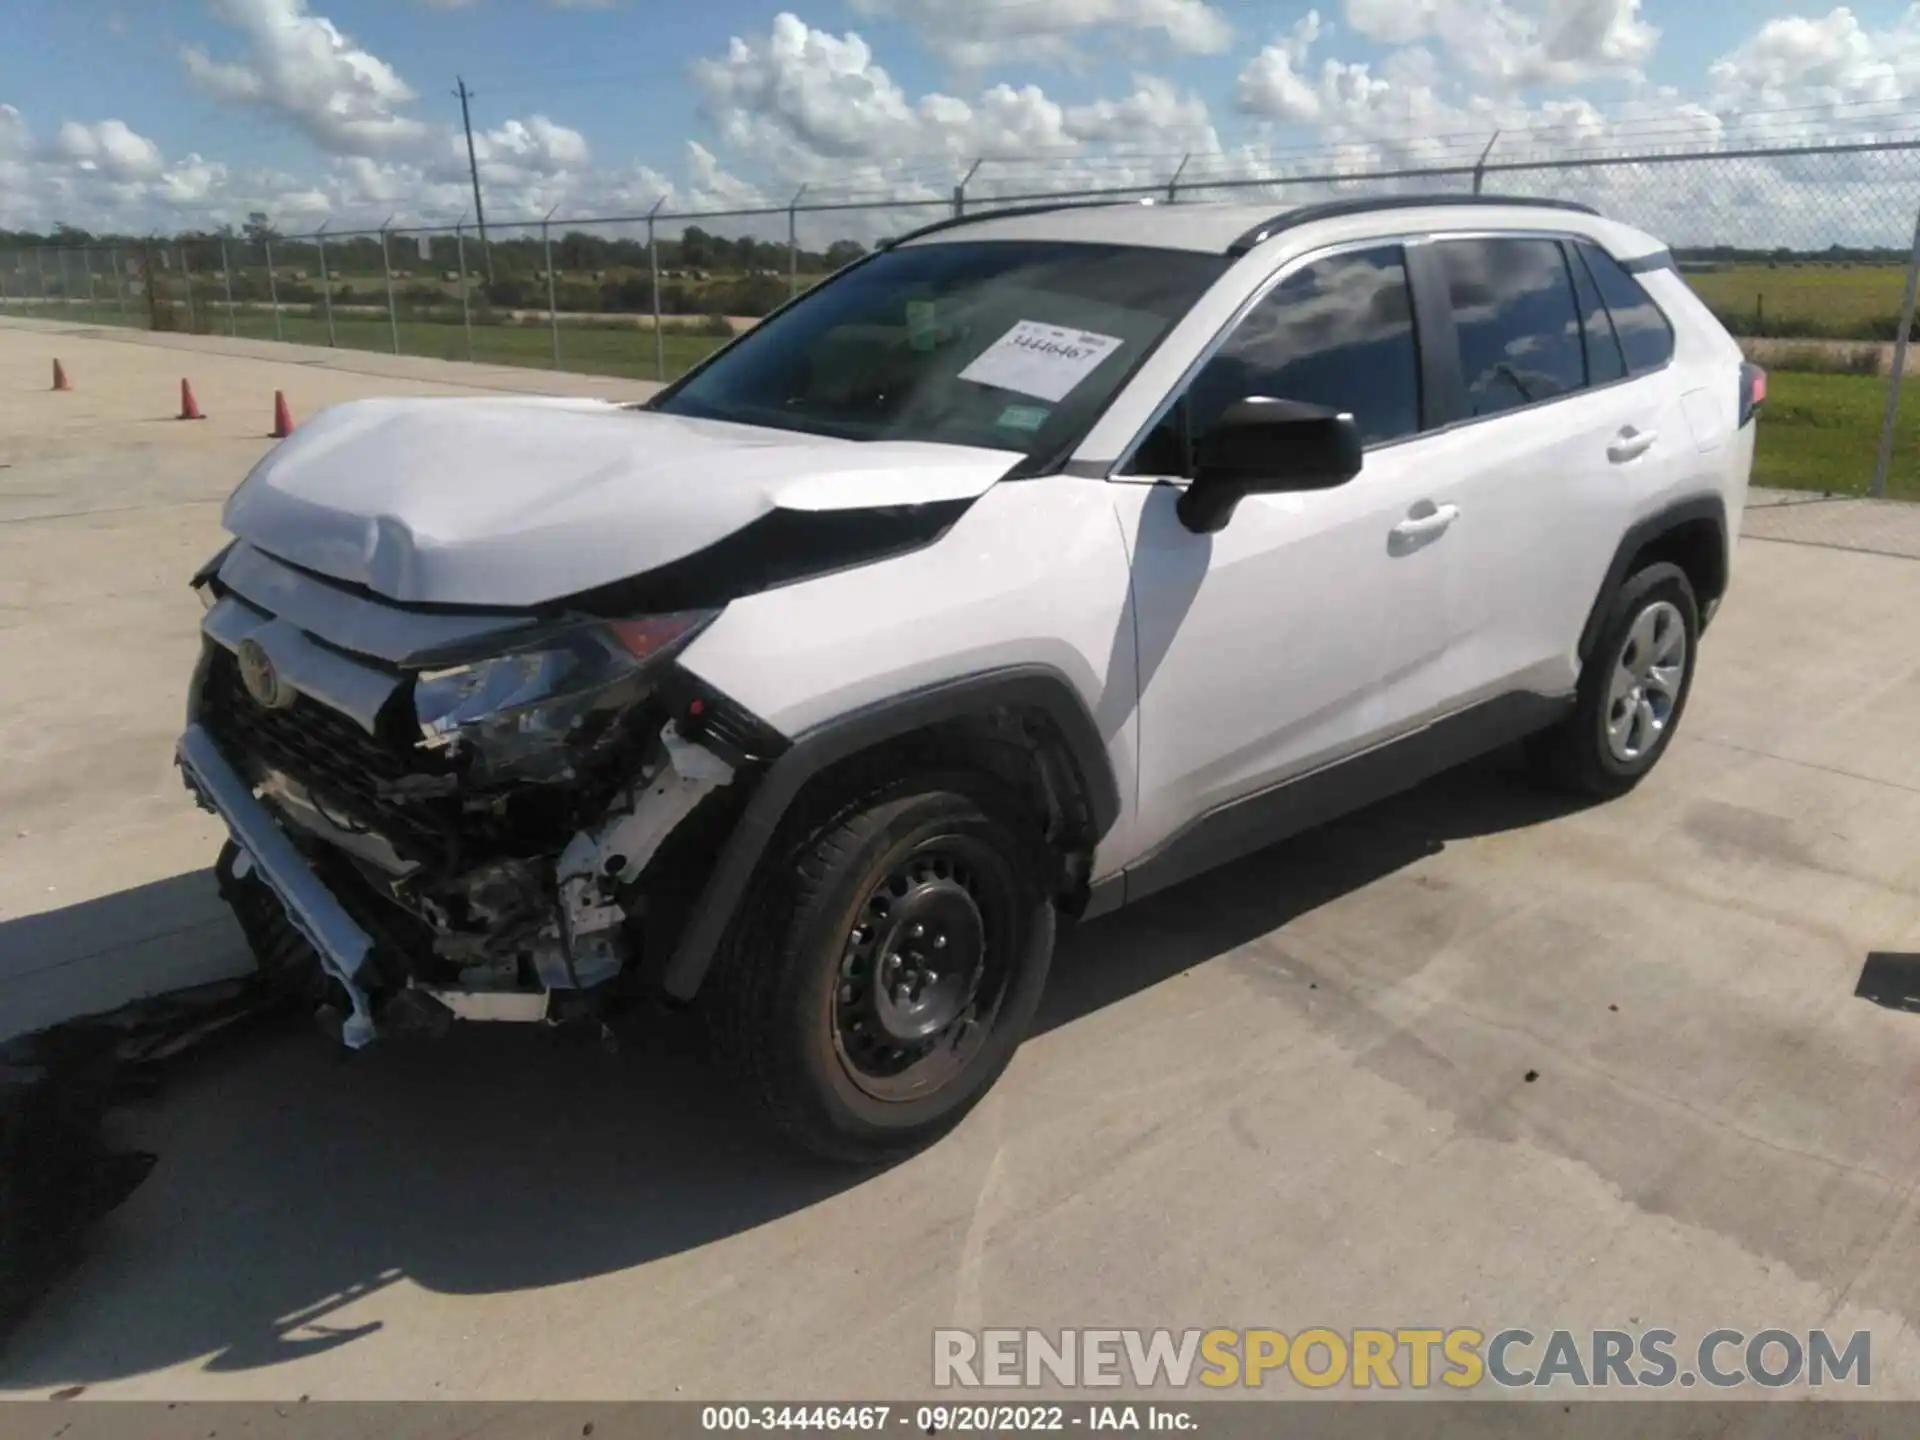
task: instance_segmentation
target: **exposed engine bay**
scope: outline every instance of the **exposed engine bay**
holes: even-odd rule
[[[403,667],[331,650],[207,575],[201,580],[207,641],[193,696],[193,717],[373,944],[365,966],[326,968],[344,989],[343,1038],[360,1045],[379,1031],[460,1019],[536,1020],[597,1011],[600,1001],[634,979],[648,939],[678,924],[700,883],[704,826],[688,824],[704,808],[725,825],[741,771],[779,743],[671,663],[716,612],[694,611],[615,622],[576,617],[530,627]],[[251,870],[243,841],[237,879]]]

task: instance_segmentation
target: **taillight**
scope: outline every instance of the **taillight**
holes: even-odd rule
[[[1742,427],[1752,420],[1765,401],[1767,392],[1767,376],[1764,369],[1751,363],[1744,363],[1741,368],[1739,422]]]

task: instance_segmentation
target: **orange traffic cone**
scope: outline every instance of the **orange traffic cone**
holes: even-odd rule
[[[273,428],[270,438],[281,439],[287,438],[292,432],[294,428],[289,406],[283,392],[276,390]]]
[[[182,420],[199,420],[205,418],[197,405],[189,380],[183,377],[181,381],[181,410],[178,418]]]
[[[55,358],[52,363],[53,369],[53,376],[52,391],[67,391],[71,388],[65,371],[59,359]]]

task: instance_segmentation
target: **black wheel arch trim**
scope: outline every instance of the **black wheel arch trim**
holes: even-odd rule
[[[830,766],[887,741],[939,723],[1001,709],[1038,710],[1054,724],[1074,761],[1097,840],[1109,831],[1120,813],[1119,787],[1105,744],[1090,710],[1064,674],[1052,666],[1037,663],[1003,667],[943,681],[852,711],[799,734],[765,770],[720,853],[659,980],[666,993],[688,1001],[697,994],[728,928],[779,825],[806,782]]]
[[[1711,522],[1719,538],[1721,550],[1721,576],[1730,576],[1731,544],[1725,502],[1719,495],[1699,495],[1672,503],[1635,523],[1624,535],[1617,548],[1579,640],[1578,656],[1583,663],[1590,658],[1599,640],[1611,599],[1625,579],[1635,556],[1664,535],[1684,525],[1704,520]],[[1702,628],[1718,596],[1702,596]]]

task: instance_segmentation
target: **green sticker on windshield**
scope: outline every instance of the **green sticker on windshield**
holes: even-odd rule
[[[935,349],[938,336],[937,303],[932,301],[908,301],[906,305],[906,321],[910,348],[921,353]]]
[[[1028,431],[1036,431],[1043,427],[1050,415],[1049,408],[1040,406],[1012,405],[1005,408],[996,422],[999,427]]]

